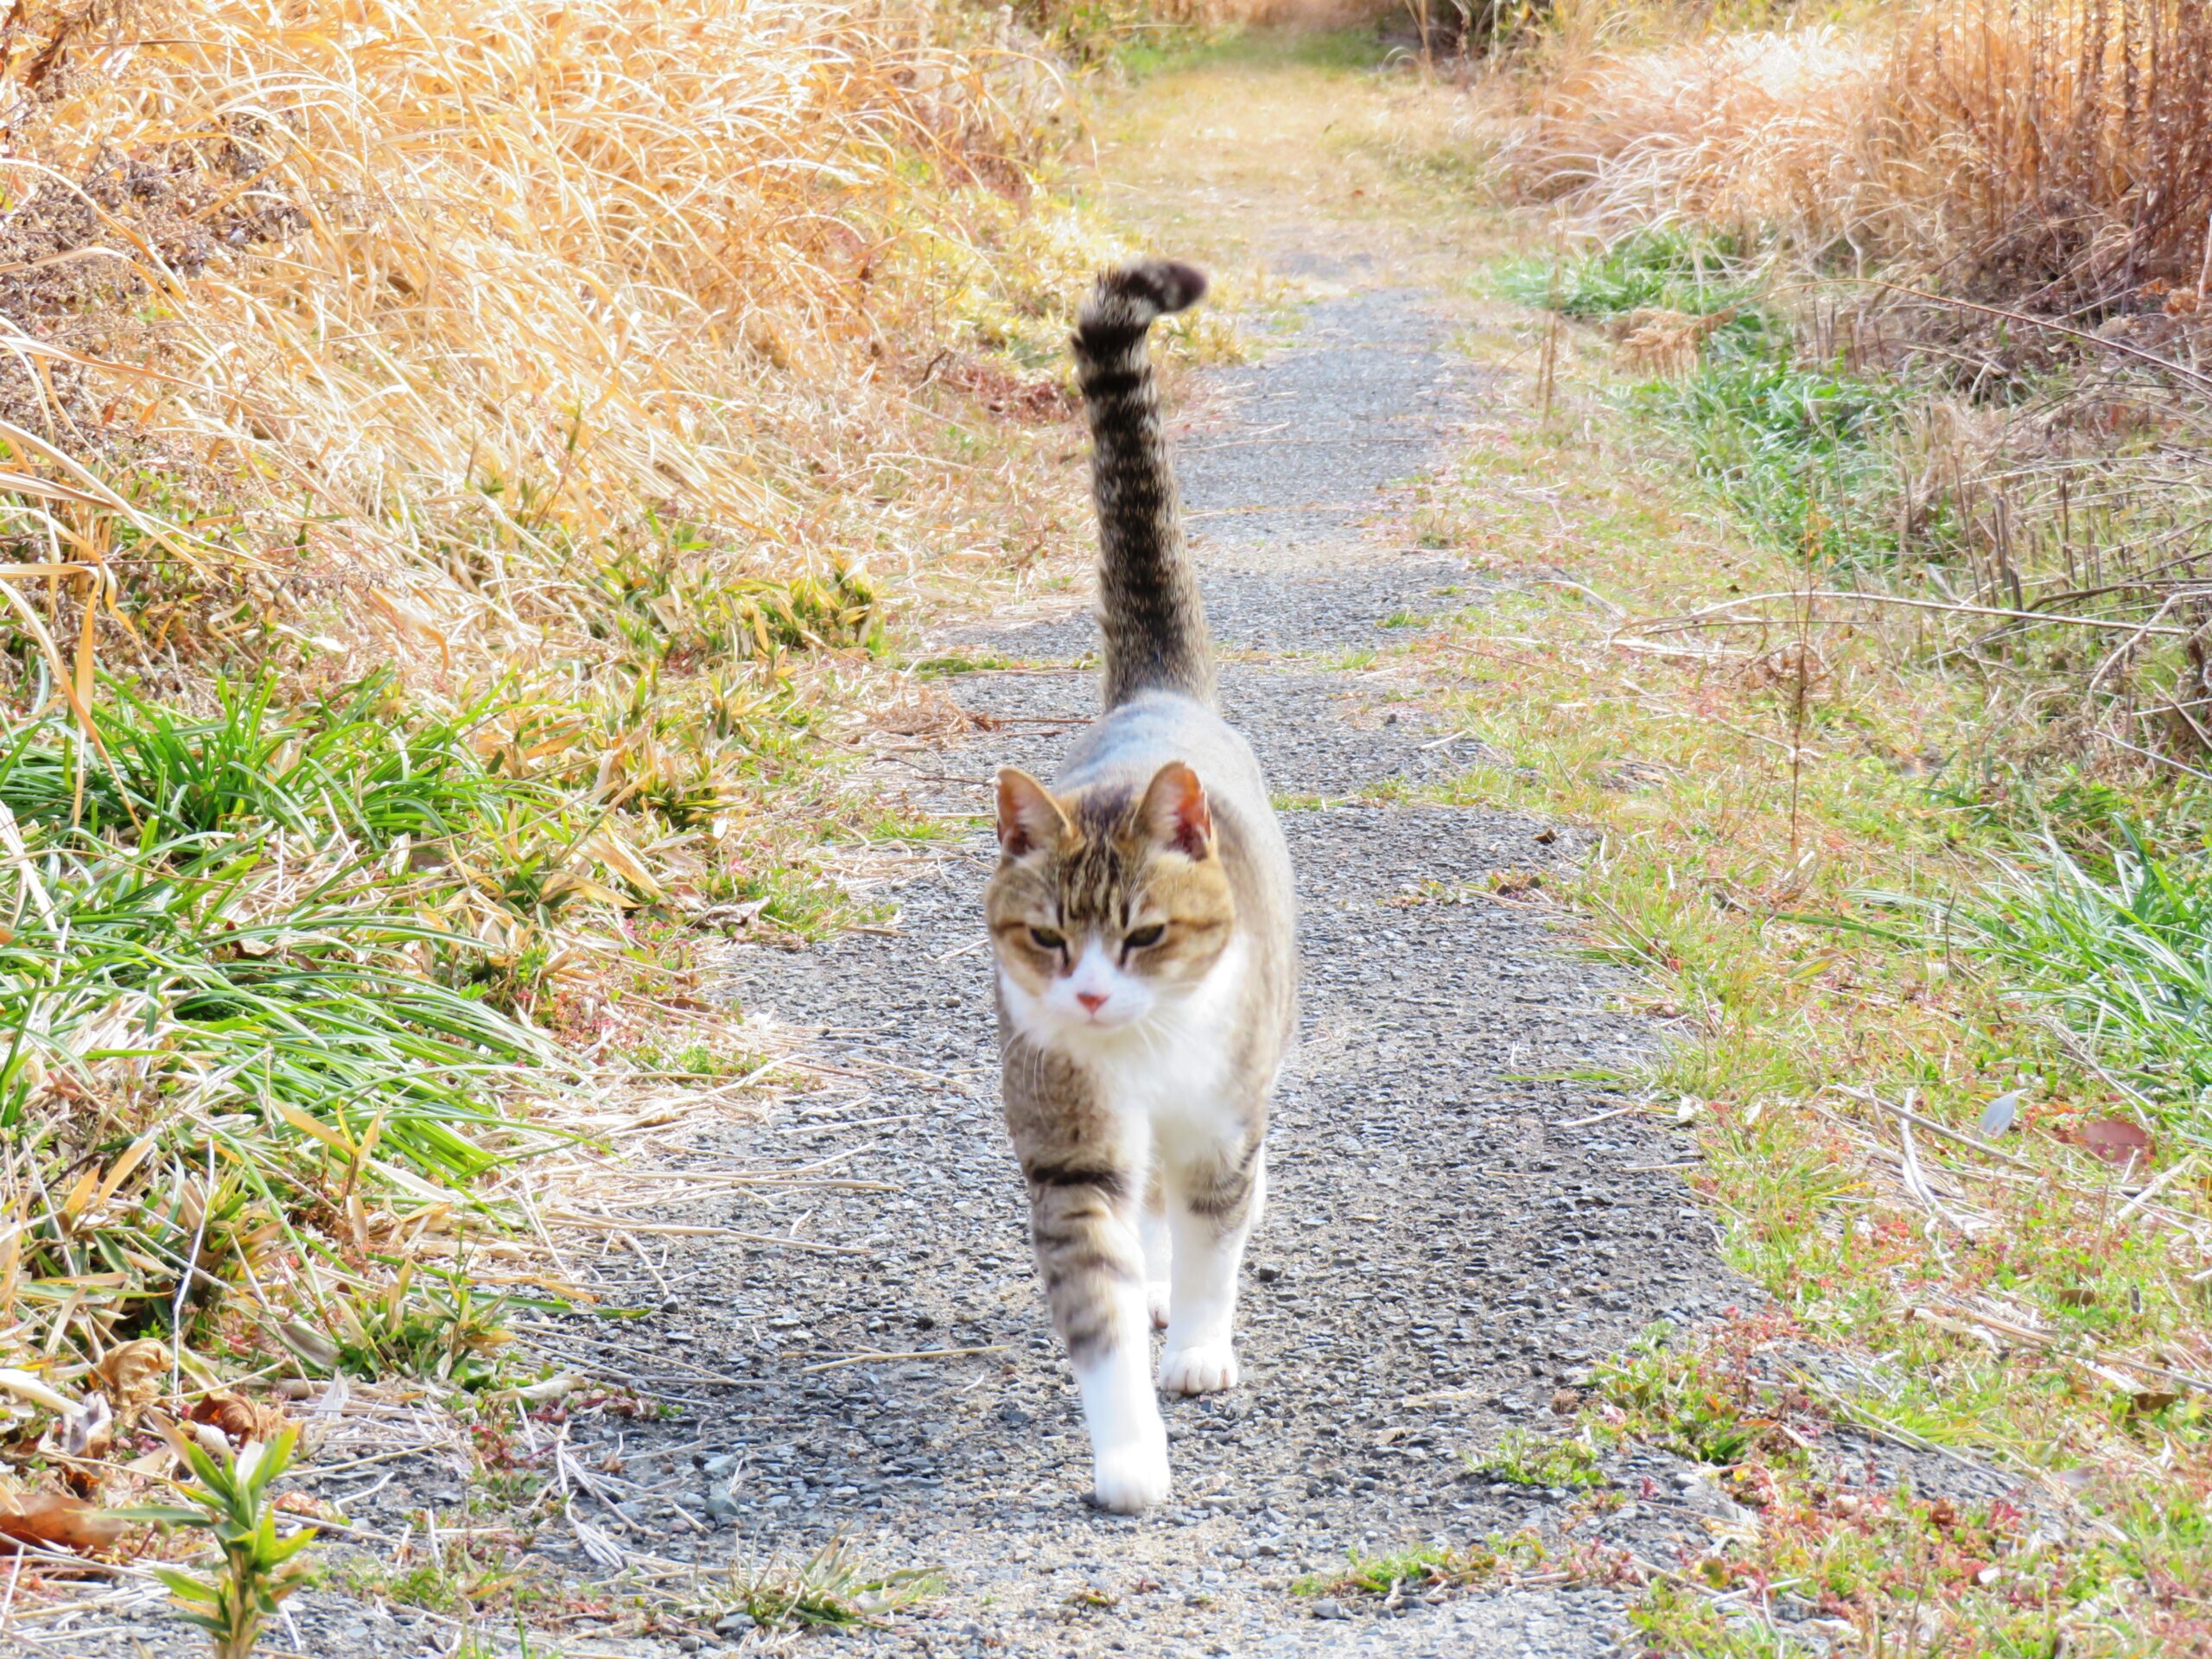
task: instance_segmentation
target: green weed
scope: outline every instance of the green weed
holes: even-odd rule
[[[2001,969],[2024,995],[2050,1008],[2101,1058],[2151,1101],[2167,1106],[2166,1122],[2200,1142],[2212,1139],[2205,1113],[2212,1100],[2212,868],[2202,856],[2161,858],[2123,821],[2103,871],[2050,840],[2031,865],[2008,870],[1981,898],[1961,907],[1952,922],[1976,953]]]
[[[379,1291],[333,1300],[327,1330],[335,1345],[334,1368],[371,1378],[399,1375],[448,1382],[464,1388],[486,1387],[500,1380],[499,1354],[512,1339],[502,1323],[512,1296],[483,1296],[461,1274],[453,1275],[446,1287],[416,1286],[416,1264],[403,1261],[391,1283]]]
[[[156,1506],[123,1512],[130,1518],[201,1528],[211,1533],[222,1557],[217,1569],[206,1578],[167,1567],[154,1569],[170,1592],[178,1618],[211,1635],[214,1659],[251,1659],[264,1621],[278,1611],[281,1603],[302,1586],[310,1569],[303,1554],[319,1537],[313,1527],[302,1527],[280,1540],[269,1486],[290,1465],[299,1431],[289,1426],[267,1443],[254,1443],[219,1462],[190,1437],[170,1429],[169,1444],[189,1467],[199,1484],[182,1489],[193,1506]]]
[[[1598,1395],[1626,1414],[1625,1431],[1636,1439],[1666,1446],[1697,1462],[1726,1466],[1739,1461],[1756,1444],[1765,1414],[1745,1372],[1709,1367],[1703,1356],[1672,1350],[1662,1331],[1648,1333],[1625,1354],[1597,1368],[1592,1382]]]
[[[1541,1540],[1525,1531],[1506,1538],[1491,1537],[1484,1545],[1462,1548],[1433,1543],[1372,1556],[1348,1551],[1346,1565],[1340,1572],[1309,1573],[1293,1583],[1292,1593],[1304,1597],[1361,1595],[1389,1596],[1401,1588],[1439,1588],[1491,1583],[1542,1562],[1546,1554]]]
[[[1020,665],[1015,659],[995,653],[962,654],[956,653],[924,658],[912,664],[912,672],[923,679],[947,678],[971,673],[1007,670]]]
[[[1893,436],[1900,395],[1892,388],[1834,369],[1796,363],[1786,345],[1765,337],[1734,341],[1718,335],[1698,368],[1683,380],[1656,382],[1637,390],[1635,405],[1682,442],[1693,471],[1768,549],[1802,558],[1810,552],[1825,569],[1879,566],[1893,560],[1897,550],[1894,503],[1899,481]]]
[[[855,1629],[875,1624],[886,1615],[915,1605],[939,1593],[941,1580],[934,1569],[887,1569],[862,1561],[844,1539],[835,1539],[800,1561],[775,1563],[752,1573],[731,1568],[731,1600],[766,1630],[804,1629]]]
[[[883,640],[880,594],[873,581],[858,567],[837,561],[826,578],[806,575],[772,581],[732,575],[715,557],[711,537],[692,527],[677,526],[645,543],[611,547],[596,554],[593,589],[601,604],[590,620],[594,635],[622,644],[634,662],[687,667],[714,660],[774,659],[783,653],[858,646],[874,651]]]
[[[1595,1449],[1586,1438],[1550,1438],[1518,1428],[1509,1428],[1493,1449],[1470,1460],[1472,1469],[1494,1479],[1531,1487],[1586,1487],[1602,1484],[1605,1479]]]
[[[1560,259],[1545,254],[1516,260],[1500,268],[1496,279],[1500,290],[1512,299],[1582,320],[1601,320],[1645,309],[1663,309],[1707,317],[1731,309],[1747,314],[1738,327],[1745,334],[1760,331],[1764,320],[1754,315],[1762,292],[1755,274],[1746,270],[1742,246],[1732,239],[1668,227],[1636,232],[1603,246],[1584,249]]]
[[[435,1545],[402,1566],[384,1560],[356,1558],[338,1568],[338,1581],[351,1593],[467,1621],[491,1611],[513,1611],[519,1631],[524,1612],[556,1600],[560,1590],[540,1577],[534,1565],[518,1557],[504,1541],[462,1529],[440,1529]]]

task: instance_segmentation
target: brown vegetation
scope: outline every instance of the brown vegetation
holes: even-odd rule
[[[869,696],[888,581],[1033,553],[1058,499],[1023,421],[1058,418],[1057,311],[1088,251],[1031,202],[1074,123],[1064,70],[1001,14],[919,0],[700,0],[533,7],[497,0],[301,0],[284,7],[25,0],[0,25],[0,1508],[22,1516],[138,1495],[166,1415],[218,1447],[270,1438],[283,1408],[223,1389],[275,1383],[358,1419],[399,1411],[397,1396],[348,1403],[348,1382],[406,1374],[433,1396],[509,1382],[508,1299],[594,1294],[542,1242],[565,1228],[603,1245],[613,1228],[575,1206],[626,1134],[744,1100],[772,1070],[772,1037],[690,993],[718,927],[795,941],[855,913],[820,843],[909,827],[824,784],[825,741]],[[43,1544],[115,1544],[41,1522]]]
[[[143,591],[149,555],[173,581],[275,609],[274,620],[353,649],[512,654],[575,622],[594,562],[694,525],[734,575],[817,573],[863,534],[820,477],[866,465],[866,429],[896,423],[898,366],[924,345],[961,334],[980,211],[962,188],[1021,197],[1064,94],[1052,70],[964,12],[919,3],[582,5],[309,3],[284,13],[100,1],[12,13],[0,118],[9,138],[0,303],[15,348],[0,365],[0,416],[41,506],[16,518],[19,543],[111,566]]]
[[[1894,259],[1954,292],[2075,316],[2199,285],[2212,251],[2212,20],[2188,0],[1933,0],[1871,26],[1713,35],[1636,52],[1560,48],[1510,137],[1503,159],[1522,191],[1612,224],[1675,219],[1792,236],[1814,252],[1844,245],[1859,267]]]

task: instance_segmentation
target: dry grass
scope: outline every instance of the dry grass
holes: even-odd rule
[[[1656,248],[1708,259],[1689,285],[1713,297],[1694,312],[1758,302],[1772,320],[1758,364],[1718,364],[1681,400],[1713,475],[1738,494],[1745,478],[1805,465],[1777,398],[1873,399],[1884,410],[1856,435],[1851,501],[1794,490],[1800,511],[1770,531],[1856,568],[1828,584],[1866,589],[1861,606],[1898,604],[1953,618],[1929,644],[1937,658],[2009,677],[2027,665],[2046,669],[2039,753],[2202,768],[2212,748],[2205,721],[2205,603],[2195,542],[2207,510],[2198,458],[2212,433],[2201,361],[2212,253],[2212,31],[2201,10],[2152,0],[1932,0],[1855,26],[1710,34],[1618,52],[1566,29],[1539,55],[1503,145],[1510,179],[1524,194],[1550,202],[1600,248],[1592,269]],[[1758,609],[1733,604],[1697,622],[1707,630]],[[1741,413],[1742,441],[1708,442]]]
[[[2212,263],[2212,18],[2193,0],[1944,0],[1910,18],[1888,55],[1871,118],[1869,149],[1890,211],[1887,240],[1919,257],[1955,290],[2042,314],[2082,316],[2130,306],[2149,284],[2198,296]]]
[[[866,861],[930,831],[834,782],[885,687],[886,601],[935,579],[1034,561],[1062,530],[1063,308],[1097,249],[1036,181],[1075,131],[1077,89],[1035,36],[997,13],[919,0],[676,0],[664,6],[302,3],[283,10],[100,2],[16,9],[0,33],[0,580],[13,626],[0,675],[0,1365],[10,1452],[0,1497],[56,1479],[95,1502],[132,1495],[149,1410],[218,1412],[246,1378],[342,1403],[351,1378],[405,1376],[434,1395],[504,1387],[515,1308],[591,1302],[605,1252],[647,1255],[630,1158],[664,1155],[663,1128],[810,1079],[776,1061],[793,1043],[697,995],[723,933],[791,944],[869,915]],[[208,1428],[239,1440],[270,1426],[259,1402]],[[773,1174],[738,1171],[732,1190],[771,1194]]]
[[[1863,122],[1879,52],[1861,38],[1831,28],[1815,28],[1783,34],[1720,35],[1633,52],[1555,47],[1506,135],[1500,160],[1507,184],[1528,198],[1560,202],[1593,229],[1686,221],[1741,226],[1830,224],[1856,194],[1856,160],[1848,137]]]
[[[1855,25],[1700,34],[1627,51],[1570,26],[1548,41],[1503,154],[1510,179],[1528,196],[1560,201],[1595,227],[1681,221],[1794,240],[1810,256],[1843,252],[1858,275],[1888,265],[1951,292],[2058,316],[2094,315],[2186,290],[2194,302],[2212,264],[2212,20],[2188,0],[1931,0]]]
[[[976,293],[991,197],[1020,199],[1064,93],[1052,67],[927,3],[586,5],[433,4],[304,5],[276,25],[251,8],[111,4],[17,12],[5,87],[9,359],[1,376],[19,469],[37,475],[12,526],[18,546],[110,566],[132,597],[181,585],[186,612],[160,638],[264,620],[339,672],[359,659],[512,660],[577,627],[594,564],[687,525],[734,574],[825,574],[836,553],[874,540],[844,504],[896,455],[899,391],[938,346],[970,347],[989,308]],[[55,503],[65,483],[93,499]]]

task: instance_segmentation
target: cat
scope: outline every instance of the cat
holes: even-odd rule
[[[1213,654],[1184,531],[1146,339],[1152,321],[1200,299],[1206,278],[1187,264],[1147,259],[1103,272],[1082,306],[1072,344],[1093,442],[1105,712],[1082,735],[1051,789],[1012,766],[997,774],[998,865],[987,889],[1007,1123],[1028,1186],[1033,1243],[1053,1323],[1069,1351],[1092,1446],[1094,1503],[1109,1511],[1135,1514],[1167,1497],[1166,1437],[1149,1368],[1150,1326],[1166,1325],[1158,1387],[1185,1395],[1227,1389],[1239,1381],[1232,1329],[1241,1257],[1263,1207],[1268,1103],[1294,1017],[1295,919],[1290,858],[1253,751],[1216,713]]]

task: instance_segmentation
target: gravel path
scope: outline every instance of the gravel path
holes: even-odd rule
[[[1459,562],[1393,546],[1389,486],[1444,459],[1456,410],[1484,390],[1440,346],[1446,327],[1417,292],[1375,286],[1313,305],[1288,340],[1253,365],[1211,376],[1205,411],[1178,439],[1231,717],[1250,735],[1280,796],[1304,892],[1305,1008],[1271,1137],[1271,1206],[1247,1264],[1240,1389],[1166,1406],[1178,1489],[1165,1510],[1133,1522],[1092,1512],[1077,1404],[1027,1258],[1024,1192],[1000,1123],[979,899],[993,856],[988,833],[917,855],[894,890],[899,938],[851,933],[810,951],[740,950],[727,989],[748,1007],[823,1031],[811,1053],[840,1073],[760,1124],[700,1137],[702,1166],[794,1168],[826,1156],[855,1187],[690,1207],[681,1217],[845,1245],[860,1255],[705,1243],[670,1267],[679,1294],[662,1317],[619,1337],[618,1366],[695,1402],[679,1422],[624,1432],[628,1467],[664,1448],[666,1493],[588,1514],[656,1554],[716,1562],[845,1537],[872,1561],[942,1568],[943,1598],[849,1643],[868,1651],[969,1654],[1592,1654],[1611,1651],[1621,1606],[1611,1593],[1548,1589],[1411,1599],[1391,1613],[1291,1594],[1294,1578],[1363,1553],[1569,1523],[1668,1557],[1698,1526],[1690,1505],[1643,1502],[1600,1522],[1576,1519],[1564,1496],[1473,1478],[1464,1453],[1549,1418],[1554,1393],[1656,1319],[1691,1319],[1732,1300],[1705,1223],[1670,1172],[1682,1145],[1586,1077],[1629,1066],[1652,1038],[1613,1007],[1608,974],[1571,954],[1544,906],[1495,897],[1490,871],[1557,869],[1578,855],[1575,833],[1512,815],[1392,803],[1378,786],[1442,776],[1457,765],[1418,712],[1329,661],[1402,636],[1384,626],[1469,601]],[[1002,653],[1028,666],[959,677],[950,695],[996,728],[946,747],[886,787],[936,810],[980,811],[978,779],[1007,760],[1046,773],[1096,701],[1087,617],[957,632],[946,646]]]

